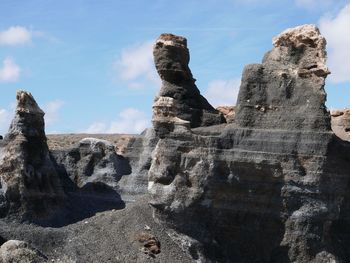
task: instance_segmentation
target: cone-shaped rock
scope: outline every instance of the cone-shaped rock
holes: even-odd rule
[[[59,178],[49,153],[44,128],[44,113],[39,107],[30,93],[23,91],[17,91],[17,105],[15,115],[8,132],[3,141],[0,150],[0,214],[2,217],[7,216],[12,216],[30,220],[44,220],[52,216],[60,206],[65,197]]]

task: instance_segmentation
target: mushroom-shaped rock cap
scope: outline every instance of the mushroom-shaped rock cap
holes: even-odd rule
[[[316,47],[321,49],[325,49],[326,44],[326,40],[321,34],[317,26],[312,24],[308,24],[304,25],[298,26],[294,28],[290,28],[285,30],[277,36],[273,38],[273,44],[275,47],[280,46],[291,46],[298,47],[302,45],[313,47]]]
[[[192,82],[193,80],[191,72],[188,66],[190,58],[189,53],[187,46],[187,42],[186,38],[167,33],[163,33],[156,41],[153,51],[155,65],[158,72],[162,80],[177,84],[186,81]]]

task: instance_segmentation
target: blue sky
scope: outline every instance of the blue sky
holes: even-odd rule
[[[46,112],[47,133],[99,132],[136,133],[150,125],[152,100],[161,86],[154,68],[152,57],[152,44],[161,33],[166,32],[187,37],[191,56],[190,66],[199,88],[213,105],[226,104],[235,104],[242,71],[245,64],[260,62],[265,52],[272,48],[271,38],[287,28],[308,23],[317,24],[328,40],[329,64],[332,75],[327,79],[328,108],[341,108],[350,106],[350,1],[334,0],[196,0],[133,0],[127,1],[113,0],[0,0],[0,135],[5,133],[13,114],[16,90],[23,89],[31,92],[39,104]]]

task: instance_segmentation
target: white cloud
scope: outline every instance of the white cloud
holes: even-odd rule
[[[55,100],[49,102],[43,106],[43,109],[45,113],[45,121],[46,125],[51,125],[58,121],[59,117],[59,111],[62,107],[64,104],[64,102],[60,100]]]
[[[329,53],[328,56],[328,62],[330,70],[333,73],[329,76],[331,81],[337,83],[346,82],[350,81],[350,36],[349,32],[350,26],[350,4],[348,4],[334,17],[326,16],[322,17],[319,22],[321,33],[325,36],[327,40]]]
[[[4,31],[0,31],[0,45],[18,45],[30,43],[32,38],[32,32],[24,27],[18,26],[13,26]]]
[[[10,124],[12,118],[11,118],[12,116],[8,110],[4,109],[0,109],[0,135],[5,135],[7,132],[9,128]]]
[[[9,58],[5,58],[2,63],[2,67],[0,67],[0,82],[14,82],[18,80],[20,76],[21,69],[20,68],[12,59],[8,57]]]
[[[87,133],[119,133],[136,134],[140,133],[145,129],[150,126],[150,121],[147,117],[145,113],[137,109],[133,108],[127,108],[119,113],[119,118],[109,123],[101,122],[96,122],[89,126],[84,132]]]
[[[213,105],[214,107],[228,105],[235,105],[236,103],[240,85],[240,79],[233,79],[229,80],[217,80],[211,81],[208,85],[208,87],[205,93],[205,97],[208,99],[209,103]]]
[[[158,86],[160,85],[160,81],[155,69],[153,61],[153,41],[146,41],[146,42],[127,48],[123,50],[120,56],[115,62],[115,67],[118,73],[118,77],[122,80],[127,82],[128,88],[133,89],[139,89],[144,88],[146,81]]]

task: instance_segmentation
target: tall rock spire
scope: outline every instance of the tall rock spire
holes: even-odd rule
[[[162,80],[162,86],[160,90],[159,95],[155,100],[155,105],[156,109],[153,120],[155,122],[171,122],[180,119],[184,121],[188,121],[191,127],[208,126],[226,122],[221,113],[214,109],[204,97],[200,93],[199,89],[196,87],[194,79],[188,65],[190,57],[186,38],[170,34],[161,34],[154,46],[153,52],[155,65],[159,75]],[[177,117],[177,119],[166,118],[157,115],[163,106],[170,109],[172,117]],[[157,131],[157,124],[155,128]]]
[[[56,209],[59,208],[65,196],[60,180],[50,156],[46,140],[44,125],[44,113],[39,107],[31,94],[24,91],[18,91],[16,96],[17,100],[17,105],[14,119],[13,119],[8,133],[4,139],[0,155],[0,216],[19,216],[24,219],[32,220],[48,218],[54,214]]]

